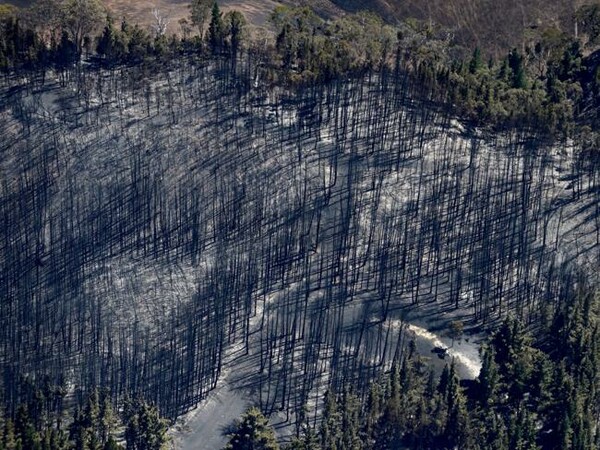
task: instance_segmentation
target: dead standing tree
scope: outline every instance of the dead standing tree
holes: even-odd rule
[[[14,407],[24,394],[17,381],[22,373],[85,391],[99,385],[109,387],[115,398],[138,393],[154,401],[172,418],[198,403],[222,377],[232,350],[241,351],[239,381],[256,387],[264,408],[294,413],[332,387],[354,380],[359,387],[398,358],[402,347],[401,311],[409,306],[424,311],[454,310],[472,323],[489,324],[512,312],[528,320],[546,312],[548,299],[561,299],[572,282],[565,255],[575,252],[560,218],[580,219],[553,168],[563,164],[544,143],[520,131],[482,138],[461,127],[447,109],[431,103],[407,71],[315,84],[300,91],[249,89],[254,79],[236,78],[253,73],[251,57],[244,57],[232,74],[232,65],[183,62],[163,77],[153,79],[139,67],[113,69],[64,78],[66,93],[55,87],[61,113],[45,95],[9,94],[3,104],[13,114],[0,124],[4,138],[0,195],[1,293],[0,315],[4,398]],[[582,184],[588,205],[597,200],[597,177],[590,175]],[[82,101],[69,101],[72,91],[82,94]]]

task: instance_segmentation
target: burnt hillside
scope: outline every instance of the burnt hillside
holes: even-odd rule
[[[182,60],[153,77],[141,67],[100,70],[72,69],[43,80],[4,79],[2,87],[2,183],[0,187],[1,305],[2,390],[9,412],[23,399],[20,380],[49,378],[72,401],[97,385],[109,388],[115,401],[127,394],[138,394],[157,403],[171,418],[194,406],[217,385],[232,352],[243,352],[246,372],[237,372],[265,410],[295,411],[322,395],[322,388],[351,380],[362,386],[399,355],[403,320],[420,320],[430,328],[444,327],[451,318],[461,319],[471,331],[485,329],[512,313],[529,324],[549,316],[571,292],[578,267],[591,274],[598,261],[598,170],[581,159],[573,142],[550,142],[525,129],[485,135],[461,125],[449,111],[428,101],[420,86],[401,70],[313,85],[297,91],[260,85],[260,67],[249,57],[233,67],[228,61],[193,63]]]

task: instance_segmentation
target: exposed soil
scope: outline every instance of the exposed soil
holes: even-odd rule
[[[151,26],[155,19],[153,14],[154,10],[158,10],[163,18],[167,18],[169,22],[168,33],[180,33],[179,20],[183,18],[189,19],[189,0],[157,0],[153,1],[143,0],[102,0],[115,17],[120,18],[124,17],[129,21],[145,26]],[[242,12],[249,23],[255,27],[269,29],[269,16],[276,6],[283,4],[294,6],[301,4],[309,5],[319,13],[328,16],[342,14],[343,10],[337,7],[328,0],[312,0],[297,2],[286,0],[282,1],[272,0],[222,0],[218,2],[221,9],[224,13],[228,11],[235,10]],[[23,8],[31,6],[34,2],[33,0],[7,0],[0,3],[11,4]]]

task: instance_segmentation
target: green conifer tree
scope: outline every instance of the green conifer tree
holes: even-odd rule
[[[480,387],[480,401],[483,407],[486,408],[495,403],[499,379],[498,368],[495,359],[494,348],[487,348],[483,351],[482,366],[478,379]]]
[[[209,31],[208,36],[209,44],[213,54],[217,54],[222,50],[224,45],[225,31],[225,27],[223,19],[222,14],[218,5],[217,2],[214,2],[211,12],[211,20],[209,26]]]
[[[229,441],[224,450],[278,450],[279,446],[276,441],[274,432],[267,419],[258,408],[252,406],[243,416],[238,424],[234,433],[230,435]]]
[[[341,416],[338,407],[336,395],[330,390],[328,390],[325,395],[324,404],[325,402],[320,432],[322,447],[326,449],[330,449],[335,450],[339,448],[339,441],[342,433],[341,426]]]
[[[16,450],[18,446],[18,440],[15,434],[15,430],[13,421],[11,419],[7,419],[4,426],[4,446],[5,450]]]
[[[481,52],[479,48],[480,47],[476,47],[473,52],[473,54],[469,64],[469,73],[474,74],[480,71],[483,66],[483,62]]]

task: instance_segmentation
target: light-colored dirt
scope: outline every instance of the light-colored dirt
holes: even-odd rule
[[[189,18],[189,0],[161,0],[151,1],[105,0],[105,3],[110,9],[116,17],[124,17],[133,22],[148,26],[152,24],[154,20],[153,11],[158,8],[163,17],[169,18],[169,33],[177,33],[181,30],[178,21],[183,18]],[[222,11],[226,12],[234,9],[242,12],[250,23],[257,26],[264,26],[268,21],[269,14],[279,2],[272,0],[226,0],[218,2]]]
[[[155,23],[154,10],[158,10],[163,18],[169,20],[168,33],[180,33],[181,29],[178,21],[183,18],[189,19],[189,0],[102,0],[114,17],[118,19],[125,18],[129,21],[148,27]],[[275,0],[220,0],[218,4],[224,13],[231,10],[236,10],[242,12],[249,23],[255,27],[265,28],[269,29],[269,16],[276,6],[282,4],[291,6],[308,5],[312,7],[318,12],[326,16],[341,14],[342,10],[338,8],[329,0],[311,0],[299,1],[285,0],[281,1]],[[0,2],[14,5],[23,8],[30,6],[35,2],[31,0],[6,0]]]

